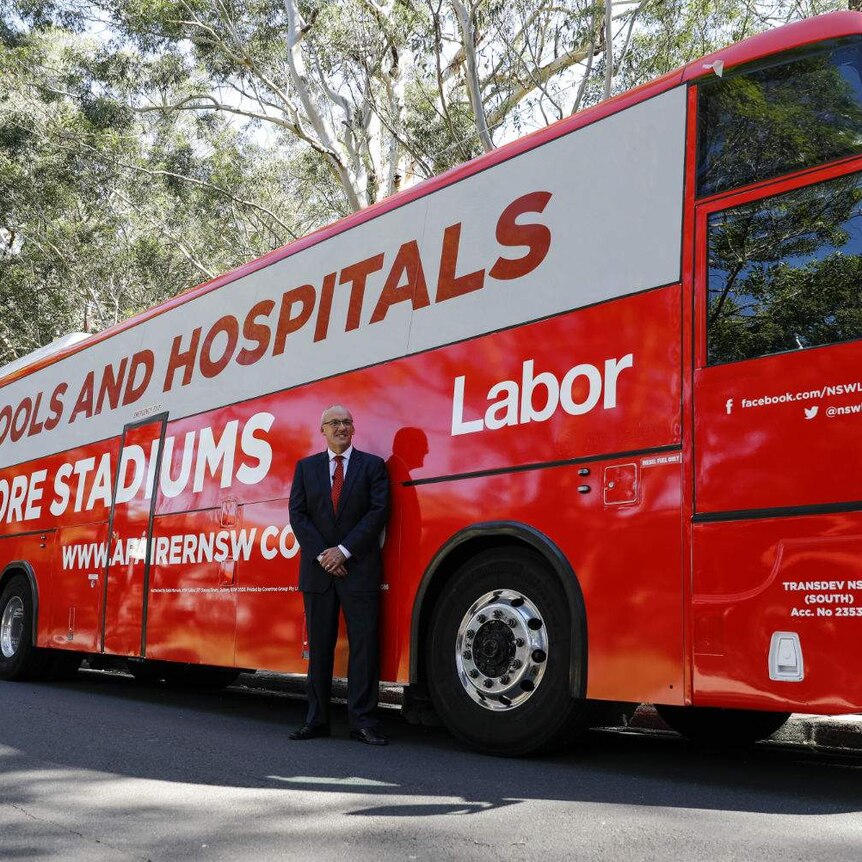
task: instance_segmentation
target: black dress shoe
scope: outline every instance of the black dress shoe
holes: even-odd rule
[[[384,746],[388,744],[388,739],[373,728],[362,728],[350,731],[350,738],[363,743],[376,746]]]
[[[289,733],[289,739],[294,740],[306,740],[318,737],[330,737],[330,726],[322,724],[306,724],[297,730]]]

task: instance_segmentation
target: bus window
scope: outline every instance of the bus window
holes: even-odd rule
[[[854,154],[862,151],[862,41],[855,39],[851,42],[801,56],[797,54],[783,62],[708,79],[699,85],[697,195],[703,197]]]
[[[855,173],[836,179],[711,214],[708,223],[708,277],[707,330],[708,364],[712,365],[862,338],[862,174]]]

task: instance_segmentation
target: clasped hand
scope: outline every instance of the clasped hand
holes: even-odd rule
[[[337,546],[325,549],[318,558],[320,565],[329,573],[340,578],[346,576],[347,572],[345,564],[346,558],[341,550]]]

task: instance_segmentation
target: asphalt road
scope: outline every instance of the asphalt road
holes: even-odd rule
[[[0,683],[0,860],[352,860],[663,860],[757,860],[857,862],[862,856],[862,756],[818,755],[802,748],[763,745],[740,753],[699,752],[676,737],[594,731],[579,748],[558,756],[516,760],[490,758],[470,752],[441,730],[410,727],[394,713],[385,714],[384,727],[394,744],[380,750],[349,741],[343,708],[336,711],[335,738],[291,743],[286,734],[302,720],[303,703],[282,693],[237,690],[208,694],[137,688],[129,678],[84,673],[73,683]]]

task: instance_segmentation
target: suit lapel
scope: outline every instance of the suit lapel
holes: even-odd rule
[[[344,508],[345,502],[349,495],[361,466],[362,460],[362,453],[354,448],[349,460],[346,472],[344,483],[339,500],[338,510],[335,514],[336,520]]]
[[[335,516],[332,504],[331,493],[331,487],[330,468],[328,452],[319,453],[317,464],[315,466],[317,480],[327,497],[328,503],[328,509],[334,520]]]

